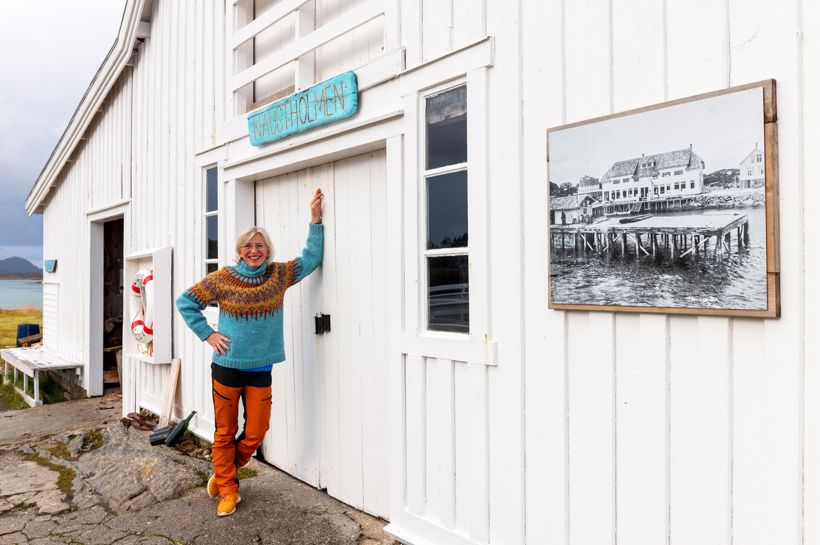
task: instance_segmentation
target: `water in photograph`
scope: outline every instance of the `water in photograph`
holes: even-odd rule
[[[637,260],[632,252],[625,260],[620,255],[620,247],[616,256],[609,259],[592,254],[578,257],[570,250],[563,254],[558,250],[552,252],[551,271],[552,301],[557,304],[576,304],[741,309],[767,309],[766,261],[765,240],[766,232],[764,207],[717,210],[692,211],[669,215],[689,215],[738,213],[747,215],[749,220],[749,246],[737,252],[736,231],[732,231],[731,252],[722,259],[713,257],[714,237],[709,241],[710,257],[689,255],[672,263],[668,256],[658,262],[647,256]]]
[[[42,285],[40,281],[27,279],[0,279],[0,309],[36,308],[42,310]]]

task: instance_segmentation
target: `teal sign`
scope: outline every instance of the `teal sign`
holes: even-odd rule
[[[259,146],[333,122],[353,116],[358,111],[358,90],[355,72],[349,71],[300,92],[279,100],[248,116],[248,127],[251,145]]]
[[[52,259],[48,260],[44,260],[44,270],[49,273],[52,273],[56,271],[57,261],[58,260]]]

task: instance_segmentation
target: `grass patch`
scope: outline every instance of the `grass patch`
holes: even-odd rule
[[[77,473],[71,468],[57,464],[35,454],[31,454],[26,457],[27,460],[32,461],[40,465],[58,473],[58,479],[57,484],[60,491],[69,496],[72,496],[72,485]]]
[[[17,325],[24,323],[35,323],[40,325],[41,333],[43,329],[42,311],[35,309],[0,309],[0,347],[12,347],[16,346]]]
[[[0,348],[16,347],[17,328],[18,324],[38,324],[42,333],[43,327],[42,311],[35,309],[0,309]],[[40,373],[40,396],[45,404],[66,401],[65,391],[46,373]],[[33,397],[33,379],[29,379],[27,393]],[[23,388],[22,375],[21,371],[18,375],[18,388]],[[25,408],[29,406],[23,402],[23,405],[16,408]],[[5,362],[1,367],[5,368]],[[20,395],[15,393],[16,397]]]
[[[70,459],[71,456],[66,444],[62,443],[59,443],[47,450],[55,457],[65,459]]]
[[[257,470],[253,468],[246,467],[242,467],[237,470],[237,478],[240,480],[251,478],[255,477],[257,474]]]
[[[27,408],[29,407],[22,397],[13,387],[11,383],[0,385],[0,408],[4,408],[7,410],[15,410]]]
[[[81,448],[82,452],[89,452],[97,449],[103,446],[104,442],[102,431],[98,428],[92,428],[88,430],[83,439],[82,447]]]

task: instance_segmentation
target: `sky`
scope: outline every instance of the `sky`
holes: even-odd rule
[[[687,148],[692,144],[694,150],[705,162],[704,174],[727,168],[738,168],[739,164],[757,145],[763,150],[763,109],[762,88],[757,88],[633,115],[551,132],[549,139],[549,178],[553,183],[576,182],[583,176],[590,175],[599,179],[616,161]]]
[[[124,7],[124,0],[0,0],[0,73],[3,77],[0,87],[0,259],[15,256],[22,257],[42,268],[42,215],[27,216],[24,204],[26,198],[96,72],[116,38]]]

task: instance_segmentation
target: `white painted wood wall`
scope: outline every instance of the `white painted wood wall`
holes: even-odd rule
[[[820,482],[820,408],[817,287],[818,250],[812,235],[817,221],[809,206],[818,191],[811,173],[817,169],[810,152],[819,142],[816,96],[820,74],[818,59],[819,6],[815,2],[634,0],[573,2],[552,1],[523,3],[524,159],[524,268],[526,353],[527,543],[719,544],[819,544]],[[545,128],[591,117],[772,77],[777,79],[780,183],[780,223],[782,319],[764,320],[550,311],[546,309],[546,199]]]
[[[820,545],[820,342],[815,332],[820,330],[820,256],[811,236],[820,220],[810,207],[820,192],[811,182],[820,173],[810,154],[820,139],[820,6],[807,0],[697,1],[657,0],[505,2],[501,0],[387,0],[383,25],[385,49],[405,47],[407,75],[374,89],[362,103],[363,117],[386,116],[383,124],[280,152],[279,173],[302,169],[311,151],[340,159],[345,144],[374,149],[372,131],[384,140],[387,214],[388,392],[389,424],[384,431],[391,446],[389,514],[363,494],[361,507],[391,519],[391,528],[413,544],[771,543]],[[547,191],[545,155],[546,127],[771,77],[778,81],[782,319],[762,320],[547,311]],[[87,315],[88,237],[87,212],[130,198],[124,253],[172,244],[175,295],[202,276],[202,167],[217,161],[238,176],[253,177],[253,167],[239,162],[256,152],[240,139],[223,151],[209,150],[226,140],[226,21],[221,4],[182,0],[154,2],[151,33],[114,89],[44,211],[44,257],[59,260],[48,308],[58,308],[58,335],[46,334],[47,345],[82,359]],[[465,362],[465,355],[442,356],[419,342],[412,351],[403,344],[418,287],[402,264],[418,249],[395,241],[412,241],[419,183],[411,166],[418,156],[417,92],[462,75],[483,90],[470,129],[484,150],[485,245],[471,245],[471,255],[486,262],[487,292],[487,335],[498,347],[497,366]],[[213,426],[208,367],[210,355],[175,313],[174,349],[183,364],[177,414],[198,410],[193,429],[207,437]],[[128,362],[136,373],[137,402],[157,411],[167,367]],[[320,465],[314,454],[281,452],[271,452],[286,469],[310,481]],[[487,35],[494,36],[492,63],[475,63],[477,47],[442,57]],[[349,61],[330,48],[317,53],[317,73],[329,75]],[[354,38],[356,61],[378,55],[370,26]],[[376,461],[341,450],[337,456],[342,469]],[[220,191],[227,206],[237,189],[230,180]],[[332,479],[340,496],[360,489]],[[276,433],[290,433],[295,422],[276,422]],[[332,13],[342,2],[316,0]],[[325,414],[327,433],[336,424]]]

